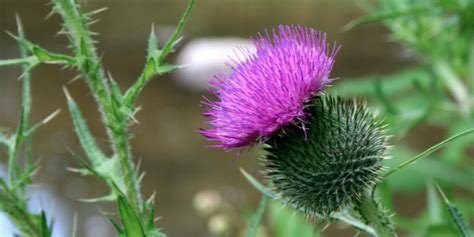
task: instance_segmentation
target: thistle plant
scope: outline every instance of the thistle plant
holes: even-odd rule
[[[256,52],[241,50],[246,54],[244,59],[231,64],[232,72],[227,78],[217,77],[213,84],[218,101],[214,102],[204,102],[210,105],[209,111],[204,114],[210,118],[211,129],[202,131],[203,136],[221,143],[217,146],[227,149],[254,144],[265,143],[264,148],[268,153],[263,159],[269,181],[282,200],[309,215],[329,218],[336,211],[350,209],[358,210],[365,223],[373,227],[372,231],[381,236],[395,236],[389,217],[383,212],[370,194],[375,185],[380,179],[381,166],[378,162],[386,156],[387,139],[382,123],[364,107],[352,100],[347,100],[322,94],[323,87],[331,81],[330,74],[338,47],[335,43],[331,50],[327,44],[325,34],[319,33],[313,29],[300,26],[280,26],[279,28],[253,40],[256,47]]]
[[[21,77],[22,83],[22,95],[21,112],[18,126],[14,134],[8,134],[3,131],[0,132],[0,145],[7,150],[8,164],[6,177],[0,177],[0,212],[6,213],[9,218],[23,234],[24,236],[39,237],[50,237],[52,233],[52,224],[48,219],[44,211],[37,213],[31,212],[28,206],[28,186],[32,184],[33,177],[39,168],[39,165],[33,161],[32,136],[38,129],[47,123],[57,115],[59,110],[53,113],[42,121],[34,125],[30,125],[31,106],[32,102],[31,92],[30,69],[26,66],[22,66],[23,73]],[[17,16],[19,50],[22,57],[27,57],[28,52],[22,43],[26,40],[21,23],[20,18]],[[21,152],[24,154],[21,160]],[[23,160],[23,164],[19,161]]]
[[[335,43],[332,48],[327,45],[325,34],[319,33],[313,29],[299,26],[282,26],[252,40],[257,52],[244,49],[240,50],[243,55],[230,62],[231,73],[227,76],[216,76],[212,84],[212,92],[216,97],[216,102],[207,99],[203,102],[209,109],[203,114],[211,119],[208,123],[211,127],[201,130],[201,134],[210,140],[219,142],[216,146],[227,150],[247,146],[261,146],[266,153],[262,159],[268,184],[267,188],[244,171],[243,173],[250,182],[265,195],[251,221],[247,236],[253,237],[260,222],[269,199],[276,200],[302,212],[312,218],[343,221],[373,236],[388,237],[398,236],[391,218],[392,213],[385,208],[377,194],[376,188],[386,177],[428,155],[455,139],[474,131],[470,130],[452,137],[384,173],[385,168],[382,162],[388,158],[388,135],[386,123],[365,104],[353,99],[347,99],[322,92],[325,87],[331,81],[330,74],[338,47]],[[458,225],[467,229],[464,220],[457,215],[452,215]]]
[[[171,53],[179,40],[179,36],[194,4],[191,0],[181,20],[169,40],[164,44],[163,48],[159,48],[153,29],[148,41],[148,49],[146,64],[142,73],[131,87],[123,91],[102,66],[89,26],[95,22],[92,17],[105,9],[101,9],[87,13],[82,12],[78,3],[73,0],[54,0],[52,14],[59,14],[64,22],[58,34],[67,36],[73,55],[53,53],[23,38],[22,34],[14,36],[23,48],[31,56],[23,55],[20,59],[0,60],[0,66],[17,65],[23,65],[28,72],[40,63],[59,64],[66,68],[71,68],[76,70],[80,73],[79,77],[86,82],[96,102],[111,145],[112,154],[106,154],[96,142],[78,106],[66,88],[64,90],[72,120],[79,140],[87,159],[81,159],[78,154],[73,154],[83,167],[70,169],[80,174],[96,176],[104,181],[110,189],[110,195],[89,200],[90,201],[111,201],[117,204],[121,224],[114,222],[113,216],[109,217],[119,236],[165,236],[155,225],[154,195],[145,201],[140,192],[140,182],[143,175],[139,171],[133,160],[132,151],[129,143],[130,135],[127,128],[135,122],[134,116],[137,111],[135,101],[147,83],[155,76],[166,74],[178,68],[179,66],[167,64],[164,59]],[[18,134],[10,140],[2,136],[2,143],[7,144],[12,154],[17,152],[18,143],[25,139],[29,142],[30,131],[23,112]],[[9,182],[10,187],[4,185],[7,192],[16,185],[24,186],[22,179],[29,180],[29,174],[35,170],[28,160],[26,173],[19,173],[15,158],[12,155],[8,165],[13,167],[9,176],[10,180],[20,181],[20,183]],[[24,234],[28,234],[37,227],[36,222],[28,224],[23,230]],[[18,204],[27,205],[23,194],[19,194]],[[30,236],[40,236],[36,232],[32,232]],[[24,100],[25,104],[30,102]]]
[[[304,26],[282,25],[251,38],[256,50],[240,49],[234,59],[226,63],[232,71],[227,75],[216,75],[211,83],[211,92],[215,98],[202,101],[209,126],[200,130],[201,135],[214,142],[213,146],[227,150],[255,147],[263,149],[262,171],[268,184],[263,184],[242,169],[243,176],[264,195],[248,226],[247,237],[254,237],[270,202],[273,211],[283,205],[300,212],[311,220],[344,222],[358,231],[377,237],[394,237],[400,229],[416,236],[473,236],[469,224],[473,219],[472,204],[473,182],[474,169],[469,159],[469,151],[474,131],[473,99],[474,81],[474,2],[465,0],[425,1],[385,0],[376,5],[367,3],[363,5],[371,15],[354,20],[346,26],[346,30],[363,23],[380,21],[392,31],[391,39],[402,43],[410,54],[420,60],[415,68],[385,76],[383,81],[371,78],[363,80],[339,80],[338,84],[330,87],[335,78],[331,74],[340,46],[327,41],[326,34]],[[71,150],[72,156],[81,167],[69,169],[81,175],[97,177],[108,186],[109,195],[86,200],[90,202],[114,202],[118,212],[106,214],[117,235],[123,237],[152,237],[165,236],[155,223],[154,195],[148,198],[141,196],[140,185],[143,175],[133,157],[129,128],[136,123],[135,115],[138,111],[136,100],[151,78],[172,72],[181,66],[166,64],[166,58],[173,51],[194,4],[191,0],[175,30],[163,47],[159,48],[153,28],[149,38],[145,66],[135,82],[128,88],[121,87],[103,66],[90,25],[96,22],[95,15],[106,9],[85,13],[75,0],[53,0],[51,14],[59,14],[64,22],[58,34],[67,36],[70,55],[52,52],[26,39],[18,19],[18,35],[12,35],[20,45],[20,58],[0,60],[0,66],[22,65],[22,99],[21,112],[16,133],[0,132],[0,145],[7,153],[7,175],[0,178],[0,210],[17,226],[20,236],[50,237],[54,229],[52,218],[43,211],[36,213],[28,209],[28,188],[40,166],[33,160],[32,135],[55,116],[55,112],[37,124],[31,123],[31,92],[30,71],[40,64],[55,64],[79,72],[77,77],[86,83],[100,112],[110,149],[99,146],[77,103],[65,86],[64,91],[73,125],[85,157]],[[392,191],[399,191],[408,185],[419,185],[419,179],[427,191],[427,210],[416,220],[396,214],[391,201]],[[415,128],[424,124],[441,127],[450,137],[417,154],[400,141]],[[310,224],[299,221],[307,236],[313,236]],[[277,227],[282,229],[290,215],[286,213]],[[439,153],[434,153],[449,144],[453,145]],[[459,189],[466,192],[458,196]]]

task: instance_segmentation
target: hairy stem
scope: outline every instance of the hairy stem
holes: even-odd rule
[[[369,193],[366,193],[361,200],[357,205],[355,209],[357,210],[368,225],[372,226],[374,230],[377,237],[396,237],[397,235],[395,231],[391,220],[386,211],[377,201],[373,199]]]
[[[22,120],[23,124],[22,126],[26,129],[28,129],[30,125],[31,107],[32,101],[31,94],[31,83],[30,74],[29,70],[28,65],[22,65],[22,69],[23,73],[22,78],[22,108],[24,116],[24,119]],[[29,170],[33,167],[32,158],[32,145],[31,136],[27,136],[24,138],[25,150],[25,170]],[[16,17],[18,33],[18,39],[21,41],[25,41],[25,36],[21,22],[21,21],[18,15]],[[23,42],[20,42],[19,52],[22,58],[28,57],[27,48],[22,45]]]
[[[124,126],[125,117],[123,113],[114,109],[112,103],[111,90],[93,43],[90,32],[88,29],[86,20],[84,15],[80,13],[77,4],[71,0],[55,0],[58,12],[62,15],[67,29],[70,34],[70,38],[74,46],[76,58],[81,59],[78,66],[84,75],[102,113],[102,119],[107,128],[107,133],[112,143],[113,152],[119,157],[120,168],[126,188],[124,192],[128,198],[132,206],[141,214],[142,202],[137,178],[134,171],[130,146],[128,140],[128,136],[127,125]]]

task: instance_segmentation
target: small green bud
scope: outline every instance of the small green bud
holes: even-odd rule
[[[339,209],[355,204],[367,190],[371,189],[379,180],[382,167],[378,162],[386,157],[387,141],[384,126],[381,121],[368,111],[365,105],[359,104],[355,100],[343,99],[339,97],[324,96],[315,97],[306,110],[307,116],[304,129],[297,127],[289,128],[279,135],[274,136],[268,141],[265,149],[268,153],[264,160],[267,170],[266,174],[276,189],[288,203],[295,206],[310,215],[317,214],[326,216]]]

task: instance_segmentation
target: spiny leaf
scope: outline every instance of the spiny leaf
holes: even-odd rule
[[[107,160],[107,158],[97,144],[88,127],[77,105],[65,88],[64,87],[64,91],[66,95],[70,112],[76,132],[76,133],[83,148],[88,157],[92,162],[94,167],[99,165]]]
[[[152,25],[151,30],[151,32],[148,40],[147,57],[149,59],[154,58],[152,59],[156,59],[157,53],[159,53],[158,48],[158,42],[155,33],[154,29],[154,25]]]
[[[181,19],[172,35],[166,43],[163,48],[159,58],[158,61],[161,64],[166,56],[169,54],[175,45],[182,30],[183,29],[186,22],[194,5],[195,1],[196,0],[190,0],[186,9]]]
[[[141,223],[136,213],[125,197],[124,197],[120,195],[118,197],[118,201],[119,211],[122,223],[124,227],[124,231],[128,237],[145,237],[145,234]]]
[[[31,50],[32,50],[33,55],[37,57],[39,61],[47,63],[59,64],[74,65],[75,61],[72,57],[66,55],[54,53],[48,51],[38,46],[34,45]]]
[[[471,237],[471,232],[468,223],[464,218],[458,209],[454,204],[450,202],[442,190],[437,184],[436,186],[444,201],[448,208],[449,213],[456,226],[461,233],[463,237]]]

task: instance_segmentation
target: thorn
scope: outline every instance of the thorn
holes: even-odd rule
[[[47,123],[56,117],[61,111],[61,109],[58,109],[55,111],[43,120],[42,122],[46,124]]]
[[[89,15],[93,15],[98,14],[107,10],[108,10],[108,7],[102,7],[104,8],[100,8],[92,11],[87,14]]]
[[[56,14],[56,12],[54,8],[44,17],[44,20],[47,20],[55,14]]]
[[[8,35],[16,40],[19,40],[18,36],[15,35],[9,31],[5,30],[5,33],[8,34]]]
[[[68,100],[72,100],[72,98],[66,87],[63,86],[63,91]]]
[[[96,19],[96,20],[89,21],[87,24],[90,26],[96,23],[100,22],[100,19]],[[93,33],[92,31],[91,34]]]
[[[72,84],[74,82],[78,80],[83,76],[79,74],[79,75],[76,76],[68,82],[68,84]]]
[[[15,13],[15,17],[17,25],[18,31],[19,35],[21,31],[22,33],[23,31],[23,29],[21,19],[18,13]]]

